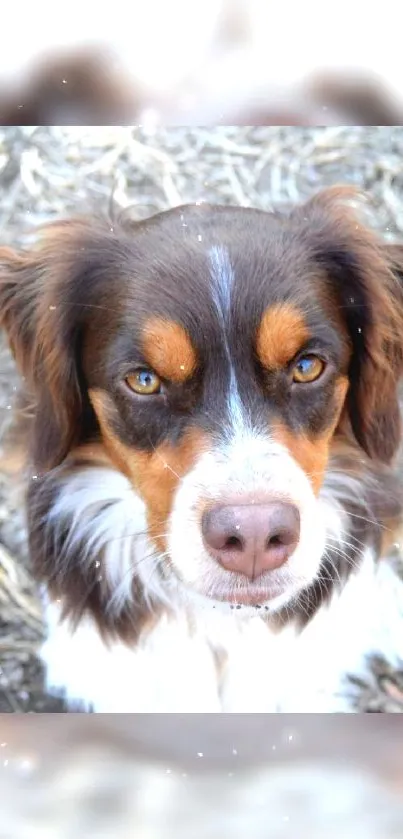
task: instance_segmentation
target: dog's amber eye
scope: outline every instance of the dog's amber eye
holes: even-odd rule
[[[134,392],[140,395],[151,395],[158,394],[161,390],[161,380],[154,372],[145,368],[142,368],[128,375],[125,380],[128,387]]]
[[[318,379],[324,370],[325,364],[321,359],[313,355],[307,355],[300,358],[294,366],[292,372],[293,381],[297,383],[309,383]]]

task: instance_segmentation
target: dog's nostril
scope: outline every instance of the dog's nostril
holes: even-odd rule
[[[266,549],[278,547],[285,547],[289,546],[297,541],[298,535],[295,528],[290,528],[288,529],[283,529],[270,535],[266,541]]]
[[[244,550],[244,543],[242,539],[236,536],[231,536],[227,538],[223,549],[228,549],[240,551]]]
[[[267,541],[266,546],[267,548],[272,547],[280,546],[284,544],[284,542],[281,536],[279,535],[272,535]]]

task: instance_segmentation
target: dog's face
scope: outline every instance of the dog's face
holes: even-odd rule
[[[101,448],[115,467],[126,475],[146,506],[148,532],[162,559],[167,574],[174,575],[186,589],[221,602],[278,610],[316,578],[332,527],[322,492],[336,439],[348,435],[366,456],[388,463],[399,445],[400,431],[397,384],[400,373],[401,301],[393,261],[384,248],[341,202],[343,194],[330,189],[284,218],[258,211],[233,207],[187,206],[158,215],[135,226],[110,226],[83,220],[50,226],[37,250],[21,257],[4,250],[0,299],[12,347],[37,401],[33,449],[34,466],[45,472],[59,465],[78,446],[89,441]]]

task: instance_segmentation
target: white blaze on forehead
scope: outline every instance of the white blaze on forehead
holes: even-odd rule
[[[211,265],[211,274],[214,284],[215,302],[222,321],[224,324],[230,311],[231,299],[231,293],[234,282],[234,273],[227,248],[223,246],[211,246],[209,254]]]
[[[229,366],[230,373],[229,392],[228,396],[230,423],[233,429],[243,428],[247,423],[239,392],[235,371],[232,362],[227,333],[228,321],[231,305],[231,294],[234,282],[234,273],[227,247],[214,245],[209,249],[209,256],[211,267],[211,276],[213,283],[213,296],[221,324],[225,351]]]

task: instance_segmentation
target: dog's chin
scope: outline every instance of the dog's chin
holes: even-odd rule
[[[211,608],[223,611],[242,611],[242,614],[275,613],[285,607],[292,607],[292,604],[312,580],[297,578],[292,579],[287,574],[287,579],[282,581],[267,579],[249,582],[245,579],[240,586],[232,584],[230,579],[226,585],[221,579],[215,583],[210,580],[208,586],[200,582],[185,588],[187,600],[196,601],[205,609]]]

